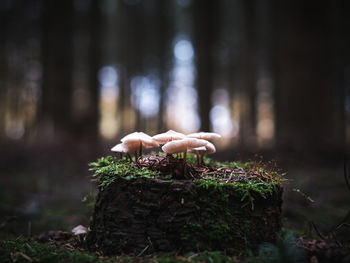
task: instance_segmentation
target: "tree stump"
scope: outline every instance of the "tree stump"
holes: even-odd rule
[[[126,180],[125,178],[119,177],[98,193],[89,233],[87,237],[87,246],[92,250],[98,250],[108,255],[126,253],[140,254],[163,251],[179,251],[224,250],[229,253],[234,253],[255,247],[263,242],[272,242],[281,228],[282,187],[278,184],[273,187],[273,191],[262,192],[265,186],[254,189],[254,185],[246,183],[238,184],[223,183],[219,184],[205,183],[200,180],[189,180],[146,178],[138,177]]]

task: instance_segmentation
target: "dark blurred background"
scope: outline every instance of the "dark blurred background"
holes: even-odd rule
[[[152,135],[170,129],[186,133],[201,130],[219,132],[224,138],[217,144],[218,152],[213,158],[224,160],[247,160],[262,157],[266,160],[275,160],[291,180],[286,186],[284,211],[286,227],[305,229],[308,221],[314,221],[325,231],[343,218],[350,208],[350,193],[346,187],[343,168],[350,140],[350,2],[345,0],[292,1],[196,0],[0,0],[0,236],[27,234],[53,229],[69,230],[77,224],[88,224],[91,208],[81,202],[82,196],[96,191],[89,178],[87,163],[103,155],[110,154],[109,150],[124,134],[138,130]],[[314,199],[313,204],[291,190],[298,187]]]

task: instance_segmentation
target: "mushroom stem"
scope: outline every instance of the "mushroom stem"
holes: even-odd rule
[[[204,154],[200,154],[200,162],[203,166],[204,162]]]
[[[132,160],[132,158],[130,154],[128,152],[127,155],[130,160],[131,162]]]
[[[139,156],[142,156],[142,143],[140,140],[139,154]]]
[[[184,161],[186,162],[187,151],[184,151],[183,156]]]

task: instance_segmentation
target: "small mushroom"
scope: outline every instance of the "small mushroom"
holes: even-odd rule
[[[134,154],[138,150],[139,146],[139,144],[134,142],[135,143],[125,142],[127,143],[122,143],[115,145],[112,149],[111,147],[111,151],[116,152],[117,152],[121,153],[121,157],[123,153],[126,153],[131,161],[132,159],[130,155],[130,154]]]
[[[188,152],[189,152],[193,153],[197,155],[197,162],[198,164],[202,164],[203,162],[203,156],[206,154],[211,154],[216,152],[216,149],[214,145],[210,142],[208,142],[205,146],[201,147],[197,147],[189,150]]]
[[[201,153],[206,151],[206,150],[205,146],[201,146],[203,147],[199,147],[193,148],[188,150],[188,152],[192,153],[196,155],[197,164],[199,165],[200,163],[200,155],[203,154]]]
[[[72,229],[72,233],[75,235],[87,234],[88,230],[87,232],[87,228],[81,225],[80,225],[76,226],[76,227]]]
[[[217,133],[207,132],[200,132],[196,133],[188,134],[187,137],[201,139],[208,140],[210,141],[216,139],[220,139],[221,137],[221,135]]]
[[[145,148],[149,148],[158,147],[159,145],[159,143],[150,136],[142,132],[135,132],[128,135],[127,135],[121,139],[122,143],[129,149],[130,148],[135,148],[133,147],[136,143],[140,151],[139,155],[141,156],[142,154],[142,149]],[[137,157],[137,150],[135,151],[136,153],[136,159]]]
[[[193,138],[183,138],[185,139],[171,141],[165,144],[162,148],[162,150],[168,154],[170,154],[184,152],[184,159],[186,162],[186,154],[188,149],[205,146],[208,142],[209,141]]]
[[[205,145],[206,151],[205,155],[206,154],[212,154],[216,152],[216,147],[210,142],[209,142]]]
[[[128,150],[124,144],[123,143],[119,143],[121,144],[118,144],[111,148],[111,151],[115,152],[126,153],[128,152]]]
[[[144,140],[144,144],[148,144],[148,148],[154,147],[158,147],[159,145],[159,143],[152,137],[143,132],[139,132],[140,135],[143,136]]]
[[[186,135],[178,132],[172,131],[174,130],[170,130],[164,133],[161,133],[153,136],[153,139],[157,141],[160,144],[164,144],[171,141],[176,140],[180,140],[186,138]]]

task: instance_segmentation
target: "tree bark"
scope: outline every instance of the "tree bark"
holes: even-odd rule
[[[255,247],[262,242],[273,241],[281,227],[281,219],[282,189],[280,188],[264,199],[260,196],[254,196],[254,210],[249,206],[244,206],[243,195],[232,187],[203,187],[198,183],[188,180],[176,180],[144,179],[140,178],[132,180],[119,179],[98,194],[90,229],[87,239],[87,245],[92,250],[97,250],[107,254],[133,253],[137,254],[145,250],[146,254],[159,251],[170,251],[226,250],[229,254]]]

